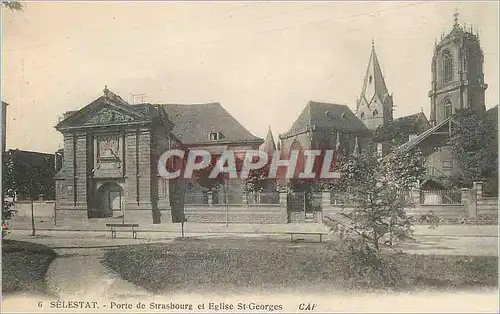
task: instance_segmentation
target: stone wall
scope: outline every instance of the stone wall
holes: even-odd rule
[[[246,223],[269,224],[282,224],[287,222],[287,216],[286,209],[278,205],[242,205],[238,206],[232,205],[226,206],[222,205],[206,206],[189,206],[187,205],[184,210],[184,214],[186,218],[187,222],[221,223]]]
[[[412,216],[418,221],[422,217],[431,213],[438,217],[441,224],[498,224],[498,198],[494,197],[483,197],[483,182],[477,181],[471,189],[462,189],[461,203],[449,204],[421,204],[420,199],[420,190],[415,189],[410,192],[411,199],[406,209],[407,213]],[[329,216],[334,216],[343,211],[349,211],[349,208],[341,205],[331,204],[330,197],[330,192],[322,192],[322,204],[323,218]]]
[[[213,204],[211,194],[208,195],[208,204],[200,205],[195,205],[185,204],[184,209],[184,216],[188,222],[224,223],[248,223],[271,224],[282,224],[288,222],[286,202],[287,200],[286,193],[280,193],[280,200],[279,204],[249,204],[245,196],[241,204],[235,205]]]

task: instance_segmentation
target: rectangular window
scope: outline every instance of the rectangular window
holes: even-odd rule
[[[210,132],[209,135],[209,140],[214,141],[220,140],[219,139],[219,132]]]
[[[453,162],[450,160],[445,160],[447,161],[443,161],[442,164],[442,168],[444,169],[448,169],[453,168]]]
[[[161,198],[167,198],[169,194],[168,192],[169,184],[168,180],[162,179],[164,178],[159,178],[158,181],[158,197]]]

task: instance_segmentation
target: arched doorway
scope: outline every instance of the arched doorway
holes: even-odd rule
[[[96,207],[96,216],[102,218],[123,216],[124,205],[123,207],[124,199],[123,190],[121,186],[115,182],[109,182],[100,186],[97,190],[96,196],[94,200]]]

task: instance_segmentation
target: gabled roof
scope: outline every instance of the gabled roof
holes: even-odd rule
[[[376,95],[380,101],[384,101],[384,98],[389,94],[384,77],[381,68],[375,49],[373,42],[372,47],[365,76],[363,82],[363,84],[360,96],[360,100],[364,98],[369,105]]]
[[[406,152],[410,150],[427,138],[447,124],[451,121],[451,117],[448,117],[448,118],[444,120],[440,123],[433,127],[421,133],[404,144],[398,147],[397,150],[401,152]]]
[[[264,140],[257,137],[252,134],[221,106],[221,103],[194,104],[164,104],[162,105],[168,117],[175,125],[172,131],[177,138],[184,144],[211,144],[231,142],[252,143],[261,144]],[[222,138],[217,141],[209,141],[209,135],[212,132],[221,132]]]
[[[353,113],[348,106],[336,104],[321,102],[310,101],[299,116],[295,121],[289,131],[282,136],[290,135],[296,133],[303,132],[311,128],[327,129],[341,131],[339,132],[350,133],[369,132],[368,128]]]
[[[412,114],[407,116],[399,117],[393,120],[392,124],[395,126],[399,129],[403,129],[408,131],[412,131],[413,128],[416,127],[416,123],[420,120],[418,119],[423,119],[426,123],[426,124],[430,126],[428,120],[423,112],[419,112],[419,113]]]

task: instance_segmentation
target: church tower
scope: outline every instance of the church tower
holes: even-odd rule
[[[432,126],[440,123],[458,110],[470,108],[479,114],[485,113],[485,91],[488,85],[484,83],[483,65],[484,57],[480,44],[478,35],[473,33],[472,26],[468,30],[464,25],[463,27],[458,24],[458,13],[455,11],[453,29],[445,36],[441,35],[441,41],[435,44],[431,70],[432,74],[432,83],[429,95],[431,102],[431,107],[430,122]]]
[[[357,101],[356,116],[371,130],[375,130],[380,126],[385,125],[393,119],[393,98],[389,93],[385,82],[375,49],[374,43],[372,40],[372,47],[367,69],[364,79],[361,93]]]

